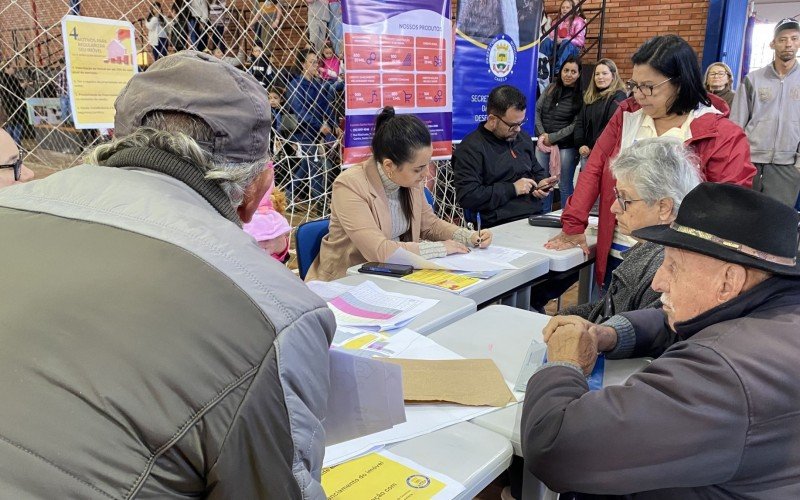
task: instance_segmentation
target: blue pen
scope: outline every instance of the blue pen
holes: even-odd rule
[[[481,217],[479,212],[477,212],[477,226],[478,238],[477,242],[476,247],[479,247],[481,243]]]

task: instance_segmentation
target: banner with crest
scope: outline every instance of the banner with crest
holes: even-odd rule
[[[520,89],[528,98],[526,131],[533,135],[537,74],[538,39],[543,7],[543,0],[458,0],[453,77],[454,92],[453,101],[453,142],[458,142],[474,130],[487,116],[486,104],[489,92],[496,86],[510,84]]]

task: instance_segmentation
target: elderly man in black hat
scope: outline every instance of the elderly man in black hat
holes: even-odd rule
[[[10,498],[140,498],[284,499],[325,497],[320,482],[325,436],[322,426],[329,384],[328,348],[336,326],[331,310],[285,267],[269,257],[240,226],[251,219],[273,178],[269,161],[270,109],[265,91],[253,77],[207,54],[184,51],[161,59],[131,79],[116,101],[115,139],[92,150],[86,164],[61,171],[45,179],[0,189],[0,227],[5,255],[12,256],[11,264],[0,266],[0,420],[0,496]]]
[[[549,361],[529,380],[522,418],[522,447],[529,470],[554,490],[600,495],[633,495],[637,498],[709,499],[714,498],[800,498],[800,280],[798,259],[798,215],[793,209],[762,194],[732,185],[703,183],[686,196],[674,223],[640,229],[634,236],[666,246],[664,262],[653,279],[653,289],[661,293],[664,308],[625,313],[633,330],[614,334],[565,323],[546,335]],[[661,354],[645,370],[629,378],[624,385],[590,392],[585,379],[599,352],[616,349],[637,356]]]

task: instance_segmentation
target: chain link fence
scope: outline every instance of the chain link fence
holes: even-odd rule
[[[69,14],[129,21],[134,25],[140,70],[144,71],[153,60],[166,54],[190,48],[209,52],[253,74],[269,93],[274,116],[272,149],[277,189],[286,193],[286,215],[293,227],[303,222],[329,215],[332,182],[341,170],[341,130],[344,124],[344,91],[340,2],[326,0],[162,0],[8,0],[0,5],[0,105],[0,123],[26,150],[26,165],[34,170],[38,178],[81,163],[83,154],[98,144],[111,138],[114,130],[77,130],[71,119],[60,18]],[[455,202],[450,162],[442,161],[432,164],[429,186],[437,201],[436,208],[441,217],[459,223],[462,215]],[[313,48],[319,59],[319,76],[325,90],[310,102],[294,82],[302,69],[303,51]],[[296,109],[304,104],[330,119],[331,134],[309,134],[298,120]]]

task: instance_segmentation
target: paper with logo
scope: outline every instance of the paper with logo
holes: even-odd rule
[[[326,433],[326,445],[330,445],[388,429],[406,421],[403,398],[401,368],[368,358],[356,356],[333,348],[330,352],[330,386],[327,410],[323,422]]]
[[[460,293],[472,286],[481,282],[481,279],[473,277],[457,274],[449,271],[437,270],[425,270],[416,271],[409,275],[402,277],[401,280],[428,286],[439,288],[456,293]]]
[[[137,71],[135,36],[133,24],[125,21],[68,15],[63,18],[61,22],[72,118],[77,129],[95,128],[113,128],[115,112],[114,103],[122,89]]]
[[[437,404],[414,404],[405,406],[406,421],[389,429],[326,447],[323,465],[327,467],[338,464],[388,444],[413,438],[461,422],[466,421],[495,410],[493,407],[476,407],[445,403]],[[463,358],[432,340],[409,329],[403,329],[388,337],[381,353],[386,357],[401,357],[407,359],[431,359],[442,360]]]
[[[366,281],[329,300],[328,305],[335,315],[338,326],[377,330],[395,329],[406,325],[423,312],[437,304],[438,300],[417,297],[384,291],[371,281]]]
[[[443,474],[429,469],[413,461],[385,450],[363,456],[336,466],[323,468],[321,480],[327,499],[348,500],[382,499],[380,500],[444,500],[454,498],[465,489],[462,484]]]
[[[502,407],[516,400],[495,363],[490,359],[428,360],[402,359],[395,358],[381,360],[386,363],[399,365],[402,369],[402,379],[403,395],[406,402],[448,402],[472,406],[485,406]]]
[[[399,114],[414,114],[427,125],[432,134],[433,159],[448,159],[451,154],[453,84],[452,79],[452,45],[451,0],[359,0],[343,3],[344,61],[346,69],[344,92],[345,96],[344,165],[353,165],[371,156],[370,142],[373,134],[375,116],[383,106],[393,106]]]
[[[487,103],[489,91],[500,85],[509,84],[520,89],[524,95],[530,96],[525,114],[527,122],[522,128],[533,136],[537,72],[539,28],[542,17],[543,0],[498,1],[488,2],[480,0],[460,0],[457,13],[453,78],[455,87],[459,91],[454,95],[453,118],[453,139],[456,143],[475,130],[479,123],[488,119]]]

